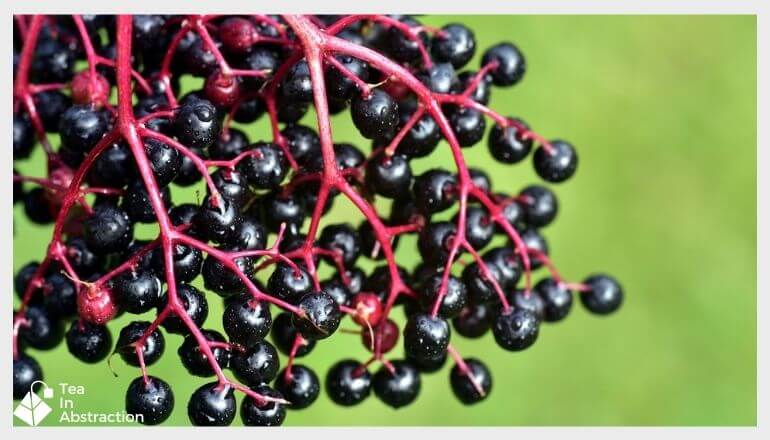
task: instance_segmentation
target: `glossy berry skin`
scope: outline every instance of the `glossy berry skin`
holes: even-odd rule
[[[228,130],[227,134],[221,133],[208,148],[209,158],[217,160],[229,160],[233,159],[245,151],[249,144],[249,140],[246,134],[237,128],[232,127]]]
[[[71,280],[61,273],[56,272],[49,275],[45,278],[45,282],[42,289],[45,293],[43,303],[47,312],[49,312],[52,318],[66,318],[77,314],[77,290],[74,284]]]
[[[327,92],[330,98],[343,101],[351,99],[358,90],[356,84],[350,79],[337,69],[333,67],[329,67],[325,75],[326,80]],[[347,70],[355,75],[365,82],[369,80],[369,68],[368,64],[354,57],[343,55],[334,56]]]
[[[360,253],[360,245],[358,235],[355,230],[350,224],[345,223],[331,224],[324,227],[318,239],[319,247],[336,252],[341,256],[343,264],[347,267],[351,267],[359,257]]]
[[[458,84],[457,74],[451,64],[447,63],[437,63],[419,74],[417,78],[433,92],[436,93],[447,94],[456,89]]]
[[[613,313],[622,305],[623,299],[623,291],[621,286],[615,278],[602,274],[597,274],[586,278],[582,283],[591,289],[581,293],[580,297],[583,305],[591,312],[595,314],[602,315]]]
[[[284,355],[289,355],[291,351],[297,335],[299,334],[292,324],[292,315],[289,313],[285,312],[278,315],[274,320],[273,326],[270,334],[275,345]],[[296,357],[301,357],[310,353],[315,346],[316,341],[307,341],[307,344],[299,346],[296,352]]]
[[[265,249],[267,244],[267,232],[262,224],[252,217],[242,217],[242,220],[236,224],[232,232],[226,240],[225,244],[233,249],[246,250],[254,250]]]
[[[510,86],[519,82],[522,78],[526,70],[526,62],[524,56],[516,46],[510,43],[504,42],[493,46],[487,49],[482,56],[481,65],[483,66],[488,64],[494,60],[498,62],[498,67],[490,72],[494,84],[498,86]]]
[[[492,329],[495,340],[499,346],[508,351],[520,351],[525,349],[532,345],[537,339],[539,331],[539,322],[534,313],[524,309],[515,309],[506,313],[504,312],[497,316],[493,322]]]
[[[466,285],[459,279],[451,275],[447,278],[445,291],[439,309],[439,315],[447,319],[453,318],[459,314],[468,301],[468,295]],[[438,296],[439,291],[442,284],[443,276],[442,272],[436,272],[424,281],[422,287],[418,292],[419,296],[419,300],[423,310],[431,311]]]
[[[101,154],[97,157],[90,171],[90,179],[98,185],[106,187],[122,187],[129,183],[130,179],[134,178],[136,173],[136,169],[130,149],[125,145],[121,143],[117,143],[110,146]]]
[[[208,239],[215,242],[223,243],[233,232],[237,223],[241,220],[237,207],[233,202],[221,197],[216,205],[211,196],[207,196],[204,200],[199,211],[193,220],[195,228]]]
[[[145,149],[154,175],[159,186],[164,187],[174,180],[180,170],[182,163],[182,155],[174,148],[156,139],[149,138],[144,141]]]
[[[218,29],[220,38],[225,49],[232,53],[248,53],[254,41],[253,41],[257,31],[251,21],[241,17],[230,17],[222,21]]]
[[[417,60],[420,56],[419,44],[405,35],[401,30],[394,27],[389,27],[385,34],[385,39],[387,47],[387,51],[390,56],[396,60],[402,62],[411,62]],[[411,17],[406,16],[398,20],[410,27],[416,27],[421,24]],[[418,37],[422,42],[424,46],[428,47],[429,43],[427,34],[424,32],[418,32]]]
[[[182,244],[176,244],[172,246],[173,255],[173,267],[175,275],[175,281],[179,283],[185,283],[190,282],[196,278],[201,272],[203,261],[203,256],[201,250]],[[151,259],[151,265],[157,276],[165,277],[165,259],[162,252],[157,248],[152,252]]]
[[[286,376],[286,369],[281,370],[275,381],[275,387],[291,404],[289,408],[295,410],[304,409],[311,405],[317,399],[320,392],[320,385],[318,377],[311,369],[300,364],[294,364],[291,368],[291,374]]]
[[[549,225],[555,218],[558,212],[558,200],[552,191],[545,187],[537,185],[531,185],[524,188],[519,195],[523,200],[519,203],[523,209],[527,224],[531,226],[539,228]]]
[[[64,335],[64,323],[41,306],[29,306],[25,312],[25,318],[28,325],[22,325],[19,330],[19,335],[27,345],[40,350],[45,350],[52,349],[60,343]]]
[[[66,110],[62,116],[59,125],[59,133],[61,138],[62,144],[75,151],[86,153],[90,151],[99,141],[109,128],[107,118],[103,112],[95,109],[87,105],[75,105]]]
[[[490,131],[488,138],[488,149],[493,158],[501,163],[510,164],[518,163],[528,156],[532,148],[533,142],[531,138],[524,138],[519,127],[512,125],[507,127],[503,127],[499,124],[495,124]],[[518,123],[526,127],[527,126],[523,121],[516,119]]]
[[[527,249],[534,249],[548,256],[549,250],[548,244],[544,236],[533,228],[527,228],[520,235]],[[534,256],[530,255],[530,268],[533,270],[537,269],[543,266],[543,263]]]
[[[472,205],[467,207],[466,212],[466,226],[465,235],[466,239],[473,248],[477,250],[482,250],[492,240],[495,230],[495,224],[485,209],[479,206]],[[456,215],[453,221],[457,224],[460,218]]]
[[[287,145],[292,156],[300,165],[304,165],[314,156],[319,155],[321,151],[320,140],[314,129],[300,124],[288,124],[281,132],[286,141]]]
[[[429,224],[421,230],[418,239],[418,250],[425,263],[433,267],[437,267],[444,264],[449,257],[449,251],[451,247],[453,238],[456,234],[456,225],[452,222],[443,221]]]
[[[371,391],[371,376],[367,369],[359,362],[351,359],[346,359],[336,363],[328,370],[325,382],[325,387],[326,393],[333,402],[342,406],[353,406],[360,403],[368,397]]]
[[[339,306],[334,299],[329,294],[322,292],[311,292],[302,297],[298,303],[299,309],[306,315],[302,317],[294,315],[293,322],[294,326],[306,340],[317,340],[324,339],[332,335],[338,328],[342,317]]]
[[[129,270],[119,275],[114,279],[113,286],[113,291],[120,306],[124,310],[130,313],[140,314],[148,311],[157,306],[159,302],[161,293],[161,280],[149,271],[135,271]]]
[[[209,254],[204,261],[201,271],[205,288],[212,291],[225,298],[242,293],[245,289],[245,285],[242,278],[235,272],[226,266],[218,259]],[[253,259],[249,257],[241,257],[234,260],[237,270],[247,276],[252,274],[254,263]],[[233,251],[225,249],[224,251]]]
[[[387,198],[397,198],[407,196],[411,187],[412,172],[408,160],[405,156],[398,154],[388,157],[384,154],[379,154],[371,159],[367,164],[366,178],[366,183],[371,190],[377,194]]]
[[[48,83],[67,82],[72,76],[75,65],[75,55],[73,51],[64,44],[52,39],[46,39],[39,42],[34,54],[31,69],[31,75],[35,83]]]
[[[244,397],[241,403],[240,412],[241,420],[245,426],[280,426],[284,421],[286,414],[286,410],[284,405],[273,402],[266,403],[265,405],[261,406],[253,399],[249,397]],[[283,399],[281,393],[265,385],[261,385],[251,388],[257,393],[264,396]]]
[[[148,194],[146,188],[141,180],[136,180],[127,188],[121,201],[120,208],[124,210],[128,215],[132,222],[137,223],[151,223],[157,220]],[[165,187],[159,193],[165,207],[171,206],[171,193],[169,188]]]
[[[238,350],[233,350],[230,366],[238,380],[249,386],[256,386],[261,384],[270,382],[276,377],[280,364],[278,354],[274,346],[266,341],[260,341],[242,351]]]
[[[312,279],[308,273],[299,266],[296,270],[287,264],[282,262],[275,265],[275,268],[268,280],[267,287],[269,293],[283,300],[293,303],[297,302],[305,295],[311,292],[312,286]]]
[[[82,237],[71,237],[66,240],[65,244],[67,248],[66,253],[68,260],[75,271],[79,275],[85,277],[91,276],[102,268],[103,262],[88,246]]]
[[[147,376],[147,383],[142,375],[136,378],[130,383],[126,392],[125,401],[126,414],[142,415],[141,419],[137,418],[143,425],[157,425],[165,421],[171,414],[175,402],[173,393],[168,383],[154,376]]]
[[[121,330],[118,337],[115,350],[127,364],[134,366],[140,366],[134,343],[138,341],[146,330],[150,327],[151,323],[146,321],[133,321]],[[149,366],[156,362],[164,352],[165,346],[165,339],[159,330],[155,329],[146,340],[142,348],[142,352],[145,365]]]
[[[30,390],[32,383],[39,380],[43,380],[43,373],[37,361],[33,358],[22,353],[13,359],[13,400],[21,400]]]
[[[193,286],[188,284],[178,284],[176,289],[177,295],[185,311],[194,323],[199,327],[205,322],[208,315],[208,304],[206,298],[203,293]],[[182,320],[172,313],[169,317],[164,320],[161,325],[165,330],[171,333],[182,334],[187,334],[189,330]],[[158,313],[162,311],[163,305],[167,304],[167,293],[159,300]]]
[[[24,210],[27,218],[34,223],[44,225],[52,223],[55,219],[54,207],[50,203],[44,189],[40,187],[36,187],[27,192],[24,196]]]
[[[75,319],[66,334],[66,341],[69,352],[75,357],[81,361],[90,364],[99,362],[106,358],[112,347],[112,338],[110,330],[105,326],[96,325],[88,322],[82,322]]]
[[[46,132],[54,132],[58,130],[61,117],[67,109],[71,107],[72,103],[70,97],[58,90],[50,90],[38,93],[33,96],[33,100],[44,128]]]
[[[20,114],[18,115],[14,114],[13,119],[13,156],[14,160],[24,159],[29,157],[35,143],[35,133],[31,122],[27,116]]]
[[[427,314],[420,313],[410,316],[403,330],[405,352],[411,357],[419,360],[430,359],[434,359],[441,356],[446,350],[450,340],[451,330],[447,321],[438,317],[434,318]]]
[[[492,306],[485,304],[467,305],[451,322],[456,332],[462,336],[469,338],[478,338],[486,334],[489,330],[491,326],[492,314]]]
[[[497,273],[498,277],[497,280],[501,287],[505,289],[510,289],[515,287],[522,274],[522,270],[518,258],[511,247],[498,247],[490,250],[484,254],[483,259],[487,264],[487,266],[495,266],[498,271]]]
[[[486,123],[483,115],[478,111],[468,108],[461,108],[452,111],[449,116],[449,121],[458,143],[462,147],[470,147],[476,145],[484,136],[486,127]]]
[[[380,89],[374,89],[368,97],[357,96],[352,100],[351,107],[351,113],[354,124],[364,138],[371,139],[381,138],[394,130],[398,121],[398,106],[395,100],[386,92]]]
[[[462,68],[473,57],[476,47],[476,41],[473,33],[467,26],[457,23],[453,23],[445,25],[441,29],[441,34],[434,37],[431,46],[431,53],[436,60],[451,63],[454,68]]]
[[[202,377],[207,377],[215,374],[210,364],[207,356],[200,350],[197,339],[191,334],[188,334],[178,349],[178,354],[185,369],[192,375]],[[231,354],[229,350],[222,347],[210,347],[215,359],[220,368],[225,368],[229,365]],[[225,343],[226,339],[218,332],[211,330],[202,330],[203,335],[207,341],[219,343]]]
[[[273,189],[279,186],[288,172],[288,164],[283,153],[277,145],[265,142],[259,142],[249,147],[253,154],[239,162],[238,169],[244,176],[249,184],[256,189]]]
[[[309,68],[307,62],[303,60],[293,65],[288,71],[282,81],[281,86],[281,93],[286,100],[294,102],[309,103],[313,100],[312,85]]]
[[[531,290],[527,296],[526,292],[522,289],[518,289],[514,291],[506,294],[506,298],[511,306],[517,309],[525,309],[531,311],[541,322],[545,317],[545,304],[542,297]]]
[[[95,254],[103,255],[108,253],[121,251],[129,245],[133,237],[133,226],[126,212],[121,209],[111,205],[107,204],[95,207],[93,215],[84,221],[84,237],[87,245]]]
[[[222,318],[223,327],[231,342],[237,343],[247,347],[253,346],[263,339],[268,333],[272,325],[272,319],[268,303],[255,300],[250,294],[244,294],[228,300]]]
[[[320,287],[321,287],[321,291],[331,296],[338,305],[350,305],[353,295],[349,288],[345,284],[342,280],[335,278],[321,282]]]
[[[415,202],[419,210],[427,215],[447,210],[456,200],[456,195],[453,193],[457,183],[456,177],[447,171],[440,169],[432,169],[422,174],[415,179],[413,191]]]
[[[468,405],[477,403],[485,399],[489,394],[492,388],[492,378],[489,370],[484,363],[477,359],[473,358],[469,358],[463,360],[468,369],[467,374],[463,373],[458,365],[455,365],[450,372],[450,382],[453,393],[462,403]]]
[[[421,382],[420,375],[416,367],[409,362],[401,360],[390,361],[395,371],[392,373],[383,365],[373,376],[372,383],[375,395],[384,403],[392,408],[397,409],[411,404],[417,397],[421,388]]]
[[[219,169],[211,175],[212,181],[222,197],[227,199],[239,208],[244,206],[254,196],[249,188],[246,178],[238,171],[226,169]]]
[[[234,419],[236,411],[236,402],[233,387],[223,387],[217,382],[211,382],[201,386],[193,393],[188,402],[187,410],[189,419],[192,424],[196,426],[227,426],[231,424]]]
[[[574,173],[578,164],[578,156],[573,146],[568,142],[561,140],[555,140],[550,142],[552,149],[549,153],[545,148],[541,146],[537,148],[534,154],[533,159],[535,170],[540,177],[544,180],[553,183],[560,183],[570,178]]]
[[[280,228],[281,223],[286,223],[287,227],[287,231],[298,231],[304,222],[306,215],[305,207],[300,198],[290,194],[282,194],[279,192],[272,192],[263,197],[261,201],[261,207],[264,215],[262,216],[265,225],[272,232],[277,232]]]
[[[217,138],[220,128],[220,124],[215,106],[210,102],[204,99],[196,99],[184,103],[178,110],[174,116],[172,123],[177,137],[182,144],[195,148],[208,148]]]
[[[537,283],[534,288],[534,292],[542,299],[543,305],[543,316],[545,321],[550,322],[555,322],[560,321],[568,315],[572,305],[572,292],[562,284],[557,282],[552,278],[544,278]]]

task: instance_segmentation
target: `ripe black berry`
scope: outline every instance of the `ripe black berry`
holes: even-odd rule
[[[41,187],[36,187],[24,194],[24,208],[27,218],[32,222],[43,225],[51,223],[55,220],[55,214],[54,209],[49,200],[45,190]]]
[[[511,306],[517,309],[525,309],[530,311],[536,316],[538,320],[543,320],[545,317],[545,305],[541,296],[533,292],[526,293],[526,291],[522,289],[518,289],[505,295]]]
[[[237,223],[240,222],[241,218],[238,212],[238,207],[232,202],[225,198],[220,198],[216,204],[211,196],[206,196],[197,215],[193,219],[195,228],[208,239],[216,242],[223,243],[233,232]]]
[[[208,303],[203,293],[193,286],[188,284],[177,284],[176,291],[177,296],[183,307],[185,312],[190,318],[196,326],[200,327],[205,321],[208,315]],[[186,334],[190,331],[181,319],[173,313],[161,323],[164,329],[170,333]],[[158,313],[161,313],[163,307],[167,304],[168,297],[166,292],[159,302]]]
[[[452,321],[453,326],[457,333],[468,338],[478,338],[484,335],[490,329],[492,317],[492,306],[485,304],[473,304],[465,307]]]
[[[224,298],[241,293],[246,289],[243,279],[235,272],[228,268],[218,259],[209,254],[204,261],[201,272],[204,282],[204,286],[208,289],[213,291]],[[247,276],[251,275],[253,271],[254,261],[251,257],[243,257],[233,260],[239,271]]]
[[[291,368],[291,373],[287,378],[286,373],[286,369],[281,370],[275,381],[275,387],[291,404],[290,409],[296,410],[303,409],[311,405],[317,398],[320,392],[320,385],[318,377],[312,369],[300,364],[294,364]]]
[[[156,425],[162,423],[170,416],[174,406],[174,395],[168,383],[154,376],[147,376],[145,382],[145,377],[141,376],[136,378],[130,383],[125,395],[125,406],[127,414],[141,415],[142,417],[136,419],[145,425]]]
[[[145,186],[140,179],[131,183],[125,192],[120,206],[128,215],[132,222],[139,223],[151,223],[157,221],[154,210]],[[171,193],[169,188],[165,187],[160,192],[160,196],[164,206],[168,208],[171,204]]]
[[[468,301],[467,289],[464,283],[459,279],[451,275],[447,279],[445,291],[439,309],[439,315],[447,319],[451,319],[459,314]],[[423,310],[430,311],[437,298],[443,278],[443,273],[439,272],[433,272],[423,283],[419,293],[419,300],[422,306]]]
[[[429,88],[432,92],[437,93],[446,94],[457,88],[458,81],[456,73],[453,67],[450,63],[439,63],[432,66],[418,75],[418,79]]]
[[[264,142],[259,142],[249,147],[252,154],[239,162],[238,169],[244,176],[250,185],[257,189],[273,189],[279,186],[288,172],[289,167],[282,150],[275,144]]]
[[[418,42],[406,36],[402,30],[395,27],[389,27],[385,33],[385,39],[388,51],[391,56],[398,61],[403,62],[411,62],[420,57],[420,52]],[[413,28],[420,26],[419,22],[411,17],[406,16],[398,20]],[[427,35],[423,30],[417,34],[419,39],[425,47],[429,47],[429,40]]]
[[[329,294],[322,292],[312,292],[303,296],[298,303],[298,307],[304,312],[304,316],[295,315],[293,319],[294,326],[306,340],[315,340],[324,339],[330,336],[336,331],[339,326],[341,318],[341,314],[339,306]]]
[[[623,301],[623,291],[621,286],[614,278],[607,275],[599,274],[588,277],[583,283],[591,289],[581,293],[581,301],[586,308],[591,312],[596,314],[603,315],[612,313],[620,307]]]
[[[286,413],[285,406],[281,404],[273,402],[269,402],[261,406],[253,398],[245,397],[241,403],[240,413],[243,424],[247,426],[279,426],[283,423]],[[263,396],[282,399],[284,398],[279,392],[265,385],[260,385],[252,388],[256,392]]]
[[[475,145],[483,138],[486,127],[486,123],[483,114],[476,110],[468,108],[460,108],[452,111],[449,115],[449,121],[457,140],[458,144],[462,147],[470,147]]]
[[[537,318],[534,313],[524,309],[515,309],[506,313],[501,313],[493,322],[492,329],[494,337],[498,345],[507,350],[512,351],[518,351],[526,349],[536,341],[539,330],[539,323]]]
[[[46,276],[43,288],[45,294],[43,303],[46,311],[50,313],[52,317],[67,318],[77,313],[77,290],[73,282],[59,271]]]
[[[307,62],[303,60],[293,65],[286,74],[281,84],[281,91],[284,98],[290,101],[306,103],[309,103],[313,100],[312,85],[309,68]]]
[[[305,208],[301,200],[293,194],[282,194],[282,192],[272,192],[264,196],[261,201],[261,206],[263,213],[263,219],[265,224],[271,232],[277,232],[280,228],[281,223],[286,223],[287,231],[297,231],[301,228],[306,216]]]
[[[197,99],[183,103],[174,116],[173,120],[173,124],[177,137],[182,144],[196,148],[208,148],[216,139],[220,129],[220,125],[216,109],[212,103],[204,99]]]
[[[119,275],[114,279],[113,286],[113,291],[121,308],[131,313],[140,314],[148,311],[156,307],[160,299],[161,291],[161,280],[148,270],[137,271],[128,270]]]
[[[203,262],[203,257],[202,253],[199,249],[189,246],[181,244],[176,244],[172,246],[173,268],[176,282],[183,283],[191,282],[200,274]],[[151,264],[153,269],[158,276],[165,277],[165,258],[160,248],[156,248],[151,253]]]
[[[85,220],[84,225],[84,237],[89,248],[98,254],[104,254],[121,251],[129,245],[133,237],[133,226],[126,212],[119,208],[108,204],[104,204],[96,207],[92,216]]]
[[[372,139],[381,138],[394,130],[398,121],[398,105],[388,93],[380,89],[376,89],[367,97],[357,96],[352,100],[351,109],[351,113],[354,124],[364,138]]]
[[[115,143],[106,148],[103,153],[99,155],[90,171],[90,179],[99,186],[119,188],[127,185],[131,179],[135,178],[136,170],[132,154],[128,146],[122,143]]]
[[[399,360],[390,361],[394,370],[393,374],[383,365],[375,374],[372,381],[375,394],[382,402],[391,407],[397,409],[410,404],[417,398],[421,388],[421,380],[418,370],[410,362]]]
[[[60,343],[64,336],[64,324],[59,318],[53,315],[44,308],[39,306],[31,305],[25,311],[26,325],[22,325],[19,330],[19,336],[31,347],[41,350],[45,350],[52,349]]]
[[[473,33],[467,26],[457,23],[454,23],[443,26],[440,34],[434,36],[431,47],[431,53],[436,60],[451,63],[454,68],[461,68],[473,57],[476,47],[476,41]]]
[[[249,386],[255,386],[264,383],[270,382],[275,378],[279,368],[279,357],[273,345],[266,341],[259,341],[241,351],[236,349],[232,354],[230,366],[238,380]]]
[[[208,148],[209,157],[218,160],[229,160],[233,159],[246,150],[249,144],[248,136],[242,131],[236,128],[230,128],[227,133],[228,134],[223,133],[215,139],[215,140]]]
[[[32,384],[36,381],[43,380],[43,373],[37,361],[33,358],[20,352],[13,360],[13,399],[16,400],[22,399],[31,389]]]
[[[492,240],[495,230],[495,225],[486,210],[479,206],[473,205],[466,208],[466,220],[465,237],[469,244],[476,250],[480,250],[486,246]],[[457,214],[453,220],[457,224],[459,220]]]
[[[497,61],[499,66],[491,71],[491,76],[495,85],[500,86],[510,86],[519,82],[523,76],[526,70],[526,62],[524,56],[514,44],[504,42],[491,47],[484,52],[481,62],[482,66],[486,65],[493,61]]]
[[[565,318],[571,309],[572,303],[572,292],[561,283],[556,282],[553,278],[544,278],[537,283],[534,288],[534,292],[542,299],[543,305],[543,312],[544,320],[550,322],[556,322]]]
[[[271,335],[276,347],[285,355],[289,355],[296,339],[299,334],[292,322],[292,314],[285,312],[278,315],[274,320]],[[299,346],[296,352],[296,357],[301,357],[306,355],[312,351],[317,342],[312,340]]]
[[[224,168],[218,170],[211,175],[212,181],[222,197],[227,199],[237,207],[242,207],[254,196],[249,188],[245,177],[240,172]]]
[[[90,151],[99,141],[109,128],[107,118],[103,112],[95,109],[90,106],[76,105],[66,110],[61,117],[59,128],[59,133],[61,138],[62,144],[75,151],[86,153]]]
[[[438,317],[434,318],[427,314],[420,313],[410,316],[403,331],[405,352],[412,358],[421,360],[426,359],[434,359],[440,356],[445,352],[450,340],[451,330],[449,325],[446,320]]]
[[[182,163],[182,155],[174,148],[156,139],[150,138],[144,141],[145,150],[157,182],[160,187],[164,187],[174,180],[180,170]]]
[[[227,426],[231,424],[235,416],[236,408],[236,402],[233,388],[228,386],[223,386],[216,382],[212,382],[203,385],[196,390],[191,396],[187,406],[188,416],[192,424],[196,426]]]
[[[66,253],[69,262],[77,274],[83,277],[87,277],[92,275],[98,271],[103,269],[102,267],[104,262],[90,249],[83,238],[79,237],[69,237],[65,243],[67,248]]]
[[[387,157],[384,153],[374,157],[367,163],[366,182],[370,189],[377,194],[381,195],[388,198],[397,198],[407,196],[411,185],[412,174],[410,165],[406,157],[399,154]]]
[[[112,337],[109,329],[105,326],[97,325],[84,321],[74,320],[66,335],[66,341],[69,352],[78,359],[86,363],[96,363],[101,361],[109,354],[112,347]]]
[[[320,144],[320,140],[317,133],[312,128],[298,124],[288,124],[281,132],[285,139],[292,157],[300,164],[303,165],[314,156],[319,155],[321,150]]]
[[[269,293],[283,300],[293,303],[297,302],[306,294],[310,293],[312,286],[312,279],[308,273],[300,267],[294,268],[282,262],[275,265],[275,268],[268,280],[267,289]]]
[[[35,142],[35,135],[33,127],[29,117],[24,114],[14,114],[13,119],[13,159],[16,160],[28,158],[30,155]]]
[[[338,405],[347,406],[352,406],[361,402],[369,396],[371,389],[371,376],[368,370],[359,362],[350,359],[346,359],[338,362],[330,368],[326,376],[325,385],[326,392],[330,399]]]
[[[550,152],[541,146],[536,149],[533,157],[535,170],[540,177],[548,182],[557,183],[565,181],[573,175],[576,169],[578,162],[577,154],[573,146],[567,142],[562,140],[556,140],[549,142],[552,148]]]
[[[418,240],[418,248],[421,256],[426,264],[435,267],[442,265],[446,262],[449,257],[449,253],[456,231],[456,225],[452,222],[443,221],[426,225],[420,232]]]
[[[520,195],[524,200],[520,204],[523,208],[527,224],[538,228],[546,226],[552,222],[558,213],[558,202],[556,197],[552,191],[545,187],[537,185],[531,185],[520,191]]]
[[[269,332],[272,324],[272,320],[268,304],[256,300],[249,294],[244,294],[228,300],[222,317],[223,328],[232,342],[240,344],[246,347],[251,347],[263,339]]]
[[[337,224],[330,224],[324,227],[318,240],[319,246],[325,249],[337,252],[342,258],[343,263],[347,267],[353,266],[360,254],[360,245],[358,235],[353,227],[347,223],[341,223]]]
[[[530,152],[533,143],[531,138],[523,138],[521,130],[514,125],[503,127],[496,123],[490,131],[488,138],[488,147],[491,154],[496,160],[502,163],[511,164],[517,163],[524,159]],[[515,120],[520,124],[526,126],[524,122],[519,119]]]
[[[145,321],[133,321],[120,331],[115,350],[127,364],[134,366],[140,366],[139,359],[136,353],[135,346],[138,341],[148,329],[152,323]],[[148,366],[153,364],[160,358],[164,351],[165,347],[165,339],[159,329],[154,329],[145,340],[142,349],[144,364]]]
[[[64,113],[72,104],[70,97],[58,90],[50,90],[35,94],[33,98],[39,116],[46,132],[54,132],[58,130],[61,117]]]
[[[489,370],[484,363],[474,358],[462,359],[469,370],[465,373],[461,371],[459,365],[455,365],[452,369],[450,375],[450,381],[453,393],[463,403],[467,405],[476,403],[485,399],[490,393],[492,386],[492,378]]]
[[[456,195],[454,191],[457,182],[455,176],[447,171],[440,169],[432,169],[416,177],[413,188],[413,192],[416,205],[420,211],[426,214],[433,214],[444,210],[450,207],[456,201]]]
[[[328,97],[338,100],[345,101],[351,99],[357,91],[356,84],[350,79],[337,69],[333,67],[329,67],[325,74]],[[347,70],[355,75],[365,82],[369,80],[369,68],[368,64],[354,57],[343,55],[334,56]]]

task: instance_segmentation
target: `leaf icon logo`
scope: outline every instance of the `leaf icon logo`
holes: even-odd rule
[[[32,384],[29,391],[14,410],[14,415],[26,423],[31,426],[36,426],[46,418],[52,411],[51,407],[47,404],[34,392],[33,388],[36,383],[41,383],[44,387],[44,398],[53,398],[53,389],[49,387],[43,381],[37,381]]]

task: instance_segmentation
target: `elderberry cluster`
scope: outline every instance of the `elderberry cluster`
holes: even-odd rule
[[[518,84],[526,73],[526,58],[515,44],[504,42],[479,50],[473,31],[459,22],[433,29],[411,16],[248,16],[14,16],[14,163],[26,161],[38,144],[48,159],[41,177],[14,173],[14,203],[22,203],[28,221],[54,227],[47,255],[20,268],[14,281],[20,304],[14,315],[14,399],[20,399],[44,373],[27,349],[50,350],[64,341],[75,359],[95,364],[115,355],[141,371],[125,392],[125,411],[142,415],[143,424],[162,424],[182,398],[193,425],[230,425],[238,412],[245,425],[281,425],[287,413],[311,406],[322,392],[341,407],[359,404],[372,394],[394,409],[411,404],[421,392],[421,375],[437,372],[451,359],[448,382],[458,400],[467,405],[484,400],[492,390],[491,370],[478,358],[461,356],[450,342],[456,337],[479,338],[490,332],[503,350],[522,351],[537,341],[541,324],[559,322],[569,315],[576,294],[588,311],[602,316],[618,310],[624,297],[620,284],[608,274],[594,274],[577,283],[565,281],[548,257],[550,247],[542,232],[558,217],[558,199],[550,187],[538,182],[511,193],[516,182],[505,181],[495,190],[488,174],[466,164],[461,150],[485,144],[494,160],[512,165],[529,161],[543,181],[556,184],[572,178],[579,161],[569,141],[544,139],[519,118],[500,115],[488,107],[492,92]],[[353,333],[372,355],[366,360],[347,353],[322,377],[298,360],[335,333]],[[175,396],[169,381],[148,373],[167,350],[167,334],[183,335],[176,354],[189,375],[212,379],[189,396]],[[369,145],[334,142],[327,115],[345,113]],[[453,168],[436,167],[418,174],[412,168],[441,147],[453,150]],[[357,207],[359,220],[332,224],[322,219],[342,197]],[[404,235],[416,235],[420,264],[407,266],[413,251],[398,245]],[[254,140],[242,128],[267,118],[272,129]],[[157,239],[139,240],[134,230],[141,224],[157,224]],[[180,200],[180,187],[199,188],[200,200]],[[123,314],[137,315],[125,328],[112,328],[110,321]],[[182,91],[185,76],[204,79],[201,89]],[[208,316],[211,301],[223,302],[223,316]],[[480,64],[470,64],[478,50]]]

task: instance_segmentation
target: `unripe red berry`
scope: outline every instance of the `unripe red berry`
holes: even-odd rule
[[[241,54],[249,52],[257,34],[254,26],[249,20],[239,17],[232,17],[223,21],[219,29],[219,36],[223,45],[228,51]]]
[[[358,293],[353,299],[352,304],[352,308],[356,310],[356,314],[352,315],[352,319],[358,324],[362,326],[376,326],[382,318],[383,308],[381,303],[377,295],[370,293]]]
[[[72,101],[76,104],[93,104],[98,107],[100,107],[107,102],[110,92],[110,85],[106,78],[98,73],[91,75],[90,71],[86,70],[75,75],[70,84]]]
[[[379,343],[379,353],[384,354],[389,352],[395,347],[398,340],[400,331],[398,325],[393,321],[388,319],[374,329],[372,334],[367,326],[361,330],[361,340],[366,349],[372,352],[375,352]]]
[[[110,291],[105,288],[90,288],[79,291],[77,298],[78,315],[82,318],[94,324],[102,325],[114,318],[117,313],[117,306]]]
[[[227,75],[220,71],[216,71],[207,77],[204,86],[204,92],[206,96],[215,106],[219,107],[228,108],[237,103],[240,97],[240,80],[237,76]]]

